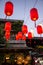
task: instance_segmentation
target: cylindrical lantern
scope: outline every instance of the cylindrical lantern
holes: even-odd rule
[[[5,31],[8,31],[6,30],[11,31],[11,22],[6,22],[5,25]]]
[[[18,34],[16,34],[15,39],[18,40],[19,40]]]
[[[22,40],[26,40],[26,36],[24,34],[22,37]]]
[[[22,32],[18,32],[18,35],[19,39],[22,39]]]
[[[32,37],[32,32],[28,32],[28,39],[32,39],[33,35]]]
[[[11,16],[13,13],[13,3],[9,1],[5,3],[5,7],[4,11],[6,15],[7,16]]]
[[[28,32],[27,27],[28,26],[24,25],[22,27],[22,33],[25,34]]]
[[[5,38],[7,42],[10,38],[10,32],[8,31],[5,32]]]
[[[36,25],[36,20],[37,20],[39,16],[38,17],[38,12],[36,8],[32,8],[30,11],[30,16],[31,20],[35,22],[35,27]]]
[[[37,25],[37,32],[38,34],[42,34],[43,30],[42,32],[42,26],[41,25]]]

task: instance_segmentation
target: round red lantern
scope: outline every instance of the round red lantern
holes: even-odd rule
[[[37,27],[37,32],[38,34],[42,34],[42,27],[43,26],[39,25]]]
[[[24,25],[22,27],[22,33],[25,34],[28,32],[27,27],[28,26]]]
[[[32,39],[33,35],[32,37],[32,32],[28,32],[28,39]]]
[[[13,13],[13,3],[9,1],[7,2],[6,2],[4,11],[6,15],[7,16],[11,16]]]
[[[35,28],[36,26],[36,20],[39,18],[37,9],[36,8],[32,8],[30,11],[30,16],[31,20],[35,22]]]
[[[22,39],[22,32],[18,32],[18,35],[19,39]]]
[[[10,32],[8,31],[5,32],[5,38],[7,42],[10,38]]]
[[[5,31],[8,31],[6,30],[11,31],[11,22],[6,22],[5,25]]]
[[[22,37],[22,40],[26,40],[26,36],[24,34]]]

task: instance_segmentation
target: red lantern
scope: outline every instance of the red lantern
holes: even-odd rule
[[[23,25],[22,28],[22,33],[25,34],[29,31],[27,31],[27,26],[25,25]]]
[[[39,25],[37,27],[37,32],[38,34],[42,34],[42,27],[43,26]]]
[[[32,32],[29,32],[28,35],[28,39],[32,39],[33,35],[32,37]]]
[[[10,32],[8,31],[5,32],[5,38],[7,42],[10,38]]]
[[[9,1],[7,3],[6,1],[5,7],[5,11],[4,11],[7,16],[11,16],[13,13],[13,3]]]
[[[22,32],[18,32],[18,35],[19,39],[22,39]]]
[[[18,34],[17,33],[15,38],[17,39],[15,40],[19,40]]]
[[[30,11],[30,16],[31,20],[35,22],[35,27],[36,25],[36,20],[37,20],[39,16],[38,17],[38,12],[36,8],[32,8]]]
[[[8,31],[6,30],[11,31],[11,22],[6,22],[5,25],[5,31]]]
[[[22,40],[26,40],[26,36],[24,34],[22,37]]]

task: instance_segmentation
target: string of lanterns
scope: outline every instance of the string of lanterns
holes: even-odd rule
[[[5,25],[5,30],[4,28],[5,34],[5,38],[7,42],[10,38],[10,34],[11,28],[11,22],[6,22]]]
[[[37,8],[32,8],[30,11],[30,16],[31,20],[35,22],[35,27],[36,27],[37,31],[38,34],[42,34],[43,33],[42,29],[43,31],[42,26],[38,25],[37,28],[36,25],[36,19],[37,21],[39,17]],[[25,25],[22,26],[22,31],[20,33],[19,31],[17,35],[16,33],[16,40],[23,39],[21,40],[26,40],[26,38],[25,34],[29,33],[28,34],[28,39],[34,38],[33,37],[33,36],[32,32],[28,32],[27,26]],[[5,3],[5,7],[4,12],[6,16],[11,16],[13,13],[14,6],[12,2],[9,1]],[[11,24],[10,22],[6,22],[5,25],[5,30],[4,28],[5,32],[5,36],[6,40],[9,40],[10,38]]]
[[[4,12],[6,16],[10,16],[14,13],[13,12],[14,7],[12,2],[9,1],[5,3],[5,7]],[[11,28],[11,22],[6,22],[5,25],[5,30],[4,28],[5,34],[5,38],[7,42],[10,38],[10,34]]]
[[[28,53],[26,56],[22,53],[17,53],[15,54],[14,55],[14,56],[11,54],[6,54],[5,56],[6,62],[9,62],[10,60],[11,63],[13,59],[13,63],[15,63],[19,65],[25,64],[24,65],[30,64],[32,59],[30,55]],[[14,58],[11,58],[11,55],[14,57]],[[11,59],[12,59],[12,60],[11,61]],[[9,60],[9,61],[8,61],[8,60]]]
[[[33,33],[31,32],[27,32],[28,30],[27,31],[27,26],[25,25],[22,26],[22,31],[20,33],[19,31],[17,35],[16,33],[16,40],[21,40],[19,39],[26,40],[26,35],[24,35],[28,33],[28,39],[32,39],[33,37]]]

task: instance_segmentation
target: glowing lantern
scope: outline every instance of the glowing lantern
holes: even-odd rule
[[[7,2],[6,2],[5,6],[5,10],[4,11],[7,16],[11,16],[13,13],[13,3],[9,1]]]
[[[10,55],[6,54],[8,55],[5,56],[7,61],[8,60],[10,59]]]
[[[37,27],[37,32],[38,34],[42,34],[42,27],[43,26],[39,25]]]
[[[19,40],[18,34],[17,33],[15,38],[17,39],[15,40]]]
[[[27,55],[26,58],[26,60],[29,60],[27,61],[31,60],[31,56]]]
[[[32,37],[32,32],[28,32],[28,39],[32,39],[33,35]]]
[[[8,31],[5,32],[5,38],[7,42],[10,38],[10,32]]]
[[[23,25],[22,28],[22,33],[25,34],[29,31],[27,31],[27,26],[25,25]]]
[[[24,64],[24,65],[28,65],[28,63],[29,61],[25,59]]]
[[[26,40],[26,36],[24,34],[22,37],[22,40]]]
[[[17,60],[17,64],[20,65],[23,63],[19,61],[18,62]]]
[[[6,22],[5,25],[5,31],[8,31],[6,30],[11,31],[11,22]]]
[[[18,32],[18,35],[19,39],[22,39],[22,32]]]
[[[36,26],[36,20],[37,20],[39,16],[38,17],[38,12],[36,8],[32,8],[30,11],[30,16],[31,20],[35,22],[35,28]]]
[[[17,64],[22,64],[24,59],[24,57],[21,53],[19,56],[18,54],[17,60]]]

